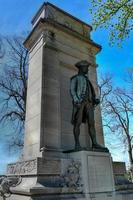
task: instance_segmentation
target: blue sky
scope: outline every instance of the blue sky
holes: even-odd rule
[[[97,56],[97,62],[99,66],[98,72],[101,73],[105,72],[110,73],[114,75],[114,79],[116,84],[121,85],[123,84],[122,79],[125,75],[126,71],[128,67],[132,67],[133,51],[132,53],[133,38],[132,36],[124,42],[123,46],[120,50],[117,46],[110,47],[108,43],[108,34],[106,30],[98,30],[94,32],[93,31],[92,36],[93,40],[103,46],[102,52]],[[0,35],[11,35],[18,34],[28,31],[26,30],[31,30],[31,20],[34,15],[38,9],[44,1],[42,0],[0,0]],[[89,14],[89,0],[72,0],[74,1],[66,0],[48,0],[52,3],[68,12],[73,15],[90,24],[91,24],[91,17]],[[1,127],[0,130],[0,173],[3,173],[3,169],[5,169],[5,163],[10,162],[15,160],[17,153],[13,156],[6,150],[6,145],[5,147],[6,141],[3,135],[8,129]],[[121,153],[118,157],[117,152],[113,152],[114,159],[124,160],[127,158]]]
[[[28,30],[31,30],[31,23],[30,23],[32,18],[38,9],[42,4],[45,1],[41,0],[20,0],[22,1],[14,0],[0,0],[0,34],[5,34],[3,35],[12,34],[16,34],[21,33]],[[116,46],[111,48],[108,44],[108,34],[106,30],[96,30],[98,31],[92,33],[92,37],[95,41],[96,42],[102,45],[103,49],[101,53],[97,56],[97,63],[99,64],[99,68],[100,72],[105,71],[112,73],[117,81],[121,81],[121,78],[124,74],[127,68],[132,66],[132,61],[133,53],[132,51],[133,37],[129,36],[131,37],[125,41],[122,49],[120,49]],[[91,24],[91,17],[89,14],[89,1],[87,0],[73,0],[72,2],[69,0],[49,0],[49,2],[53,3],[68,12],[86,22],[90,24]]]

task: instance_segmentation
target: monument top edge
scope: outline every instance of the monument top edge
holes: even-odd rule
[[[32,24],[34,24],[34,22],[38,17],[43,10],[48,6],[50,6],[54,8],[60,12],[66,15],[80,23],[85,25],[86,26],[91,30],[92,30],[92,26],[76,17],[72,15],[64,10],[49,2],[44,2],[36,13],[33,17],[31,21]]]
[[[27,43],[34,32],[36,28],[39,28],[37,27],[41,24],[45,24],[44,23],[46,24],[47,23],[52,25],[53,26],[52,20],[48,19],[46,19],[40,18],[36,25],[35,25],[27,37],[23,43],[26,48],[28,48],[27,45]],[[98,51],[101,51],[102,47],[102,46],[96,43],[92,40],[84,37],[81,37],[85,39],[84,40],[97,48],[98,48]],[[61,24],[57,23],[54,22],[54,26],[55,28],[56,24],[61,26]],[[72,33],[76,31],[73,30],[68,30]],[[62,27],[63,29],[63,24]]]

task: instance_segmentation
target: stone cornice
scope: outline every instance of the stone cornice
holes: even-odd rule
[[[75,31],[74,30],[69,28],[64,25],[52,20],[48,19],[44,19],[40,18],[40,19],[29,35],[24,42],[24,46],[27,48],[29,48],[29,47],[28,43],[31,37],[34,33],[35,30],[42,24],[47,24],[52,26],[63,31],[64,32],[69,33],[69,34],[74,36],[75,37],[87,43],[88,43],[97,49],[97,53],[101,51],[102,47],[98,44],[97,44],[91,40],[89,38],[85,37],[79,33]]]
[[[47,9],[47,6],[50,6],[54,8],[65,15],[68,16],[73,19],[82,24],[86,26],[90,29],[90,32],[92,30],[92,26],[91,26],[83,21],[79,19],[65,11],[52,4],[49,2],[44,2],[43,4],[35,15],[32,19],[31,23],[33,24],[36,19],[39,15],[40,13],[41,15],[42,10],[46,7]]]

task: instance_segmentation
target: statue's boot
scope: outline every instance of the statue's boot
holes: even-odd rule
[[[104,151],[109,152],[108,148],[105,147],[97,143],[96,137],[95,133],[92,138],[91,136],[92,140],[92,149],[96,149],[99,150],[97,149]]]
[[[96,148],[98,149],[105,148],[103,146],[97,143],[93,143],[92,146],[92,148]]]
[[[109,152],[107,151],[109,151],[108,148],[105,147],[101,145],[96,142],[97,143],[92,143],[92,149],[97,149],[105,151]]]
[[[75,151],[78,151],[82,150],[82,146],[81,148],[80,143],[76,143],[78,144],[75,144]]]

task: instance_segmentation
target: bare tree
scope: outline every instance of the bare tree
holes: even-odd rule
[[[100,95],[100,102],[103,103],[106,96],[107,96],[111,93],[112,89],[112,75],[110,74],[105,74],[105,75],[100,77],[99,91]]]
[[[23,130],[25,118],[26,106],[27,81],[28,75],[28,52],[24,47],[22,43],[23,42],[23,38],[19,37],[15,37],[11,38],[7,38],[5,39],[6,47],[6,62],[4,65],[0,75],[0,85],[1,99],[0,97],[1,104],[0,111],[1,113],[0,118],[0,122],[7,123],[11,123],[14,129],[14,133],[12,136],[13,145],[22,146],[23,146]]]
[[[129,157],[130,166],[133,166],[133,139],[132,124],[133,118],[132,120],[133,114],[133,96],[130,89],[128,90],[127,90],[123,88],[113,86],[112,82],[110,77],[105,76],[105,77],[101,79],[101,83],[100,86],[101,90],[102,110],[103,122],[104,126],[108,128],[109,129],[111,133],[115,133],[120,141],[121,142],[121,146],[125,148],[125,149],[128,153]]]

